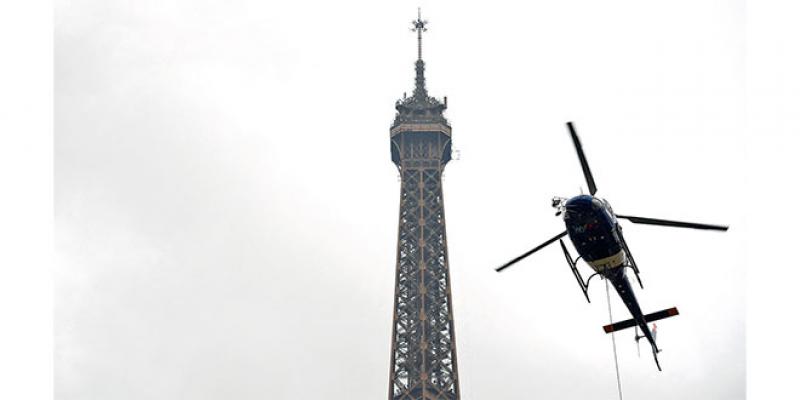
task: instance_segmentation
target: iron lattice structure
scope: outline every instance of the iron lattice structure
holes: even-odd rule
[[[455,339],[442,188],[442,172],[451,155],[451,128],[443,114],[447,104],[429,96],[425,87],[424,64],[421,54],[421,35],[427,23],[419,18],[413,24],[418,36],[418,58],[416,62],[416,82],[413,96],[403,98],[396,103],[397,114],[390,131],[392,161],[397,165],[401,178],[400,204],[393,328],[391,355],[389,400],[460,399],[459,390]]]

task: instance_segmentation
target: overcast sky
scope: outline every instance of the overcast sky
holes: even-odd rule
[[[394,101],[412,90],[416,41],[409,29],[419,4],[430,23],[423,47],[429,93],[447,97],[454,145],[461,155],[445,169],[444,190],[462,399],[616,398],[612,339],[600,329],[608,320],[603,282],[593,281],[587,304],[557,247],[547,248],[500,275],[493,268],[564,229],[550,205],[551,197],[577,195],[585,184],[564,123],[574,120],[600,191],[618,213],[732,225],[727,233],[674,229],[622,223],[646,287],[637,294],[646,313],[677,305],[682,315],[657,324],[662,372],[657,371],[645,344],[638,359],[632,331],[616,335],[625,398],[674,399],[744,399],[745,265],[742,163],[744,156],[744,1],[579,1],[466,4],[454,1],[324,2],[75,1],[58,0],[55,25],[56,395],[57,399],[373,399],[387,396],[399,186],[388,148]],[[612,299],[615,320],[630,318],[619,300]]]

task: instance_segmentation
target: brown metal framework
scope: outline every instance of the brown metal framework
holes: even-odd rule
[[[442,114],[446,107],[446,98],[444,103],[427,95],[424,77],[424,63],[421,58],[421,34],[427,23],[419,18],[414,23],[414,30],[418,33],[419,57],[416,63],[416,85],[413,96],[399,100],[396,105],[397,114],[390,133],[392,159],[400,171],[401,185],[394,310],[390,373],[389,400],[459,399],[459,391],[455,340],[442,189],[442,171],[450,159],[451,145],[451,128]]]

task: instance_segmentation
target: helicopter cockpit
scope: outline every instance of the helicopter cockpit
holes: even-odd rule
[[[588,195],[581,195],[573,198],[566,202],[565,206],[564,219],[568,229],[568,233],[579,253],[588,261],[601,259],[614,255],[620,251],[620,246],[615,236],[613,218],[602,200]]]

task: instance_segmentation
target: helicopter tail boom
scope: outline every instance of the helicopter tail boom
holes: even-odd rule
[[[675,307],[649,314],[643,316],[646,322],[651,322],[663,319],[674,316],[679,314],[679,313],[676,307]],[[635,319],[630,319],[622,321],[616,323],[604,326],[603,328],[606,333],[616,332],[617,331],[626,329],[637,325]]]

